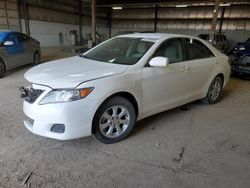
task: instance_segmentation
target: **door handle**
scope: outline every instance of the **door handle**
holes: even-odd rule
[[[190,70],[190,67],[188,66],[185,66],[181,67],[181,70],[184,72],[186,72]]]

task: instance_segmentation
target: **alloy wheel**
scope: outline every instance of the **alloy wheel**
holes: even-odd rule
[[[130,123],[130,114],[128,110],[123,106],[119,105],[116,106],[112,106],[107,109],[102,115],[100,119],[99,126],[101,133],[105,136],[109,138],[114,138],[118,137],[124,133],[127,129]]]
[[[222,87],[222,83],[220,79],[216,79],[211,86],[210,90],[209,95],[210,100],[215,101],[216,101],[219,96],[221,92]]]

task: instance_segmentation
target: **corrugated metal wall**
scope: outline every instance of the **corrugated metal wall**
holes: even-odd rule
[[[79,26],[75,24],[67,24],[52,22],[39,21],[35,20],[31,20],[29,21],[30,29],[30,35],[34,38],[40,41],[42,47],[53,46],[61,46],[59,45],[67,46],[71,45],[70,30],[76,30],[78,33]],[[102,27],[100,26],[97,28],[97,32],[101,33],[106,36],[106,40],[107,39],[109,34],[109,29],[106,27]],[[86,37],[85,36],[91,33],[91,27],[89,26],[82,26],[82,36]],[[59,33],[62,33],[63,39],[63,44],[60,44],[59,39]],[[24,25],[24,21],[22,18],[22,22],[23,30],[25,30]]]
[[[16,0],[0,0],[0,29],[4,29],[17,30],[18,32],[19,28],[19,21],[18,16],[17,5]]]
[[[41,42],[41,46],[60,46],[59,39],[59,33],[61,32],[63,35],[63,46],[71,45],[70,37],[69,32],[71,30],[76,30],[79,36],[79,16],[75,13],[71,13],[67,11],[63,10],[62,11],[45,8],[30,5],[28,6],[29,14],[29,18],[30,32],[31,36],[35,38]],[[105,18],[106,14],[103,9],[98,11],[97,26],[97,32],[101,33],[107,39],[109,35],[108,22]],[[91,33],[91,17],[87,14],[90,14],[90,8],[86,8],[83,10],[84,14],[81,18],[82,22],[81,24],[82,26],[82,37],[86,38],[86,34],[87,35]],[[25,31],[24,25],[24,21],[22,18],[22,26]],[[79,42],[79,37],[78,40]]]
[[[208,6],[206,7],[190,7],[184,8],[166,7],[162,7],[158,8],[158,15],[157,13],[158,20],[157,27],[157,31],[162,32],[176,33],[194,35],[196,36],[201,33],[209,33],[211,26],[212,19],[213,13],[213,6]],[[155,8],[136,8],[132,9],[114,10],[112,12],[112,35],[119,31],[154,31]],[[239,41],[243,41],[250,37],[250,5],[239,6],[234,5],[234,6],[225,7],[224,20],[222,27],[222,31],[226,34],[229,40],[232,44]],[[222,7],[221,7],[218,15],[219,19],[217,23],[217,30],[219,29],[219,25],[222,12]]]
[[[42,46],[58,46],[59,42],[59,32],[63,33],[64,38],[64,45],[69,45],[69,30],[79,30],[79,17],[77,13],[78,7],[77,1],[53,0],[26,0],[28,3],[28,11],[31,36],[41,41]],[[158,18],[157,27],[157,31],[162,32],[179,33],[184,34],[197,35],[200,33],[208,33],[211,27],[211,22],[213,14],[213,6],[207,6],[205,7],[189,7],[185,8],[165,7],[159,7],[157,16]],[[119,31],[154,31],[155,8],[126,8],[122,10],[112,10],[112,35]],[[222,31],[225,33],[232,44],[239,41],[243,41],[250,36],[250,5],[240,6],[233,5],[235,6],[225,7],[224,21],[222,27]],[[19,30],[17,4],[16,0],[0,0],[0,29],[6,29]],[[97,30],[107,38],[109,34],[108,8],[98,8],[97,13]],[[91,9],[88,7],[83,7],[81,21],[83,37],[92,32],[91,31]],[[221,18],[222,8],[220,8],[219,14],[219,18]],[[22,21],[22,25],[23,31],[25,31],[23,18]],[[219,27],[220,19],[217,24],[217,30]]]

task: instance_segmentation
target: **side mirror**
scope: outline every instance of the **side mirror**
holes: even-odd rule
[[[150,66],[155,67],[166,67],[169,63],[169,59],[165,57],[155,57],[151,59],[149,63]]]
[[[5,41],[4,44],[4,46],[10,46],[14,45],[14,42],[12,41]]]

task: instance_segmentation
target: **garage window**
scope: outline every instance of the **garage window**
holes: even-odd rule
[[[205,58],[209,58],[214,57],[214,55],[211,51],[211,50],[206,47],[203,43],[195,39],[184,39],[184,41],[186,53],[187,60],[201,59]]]

